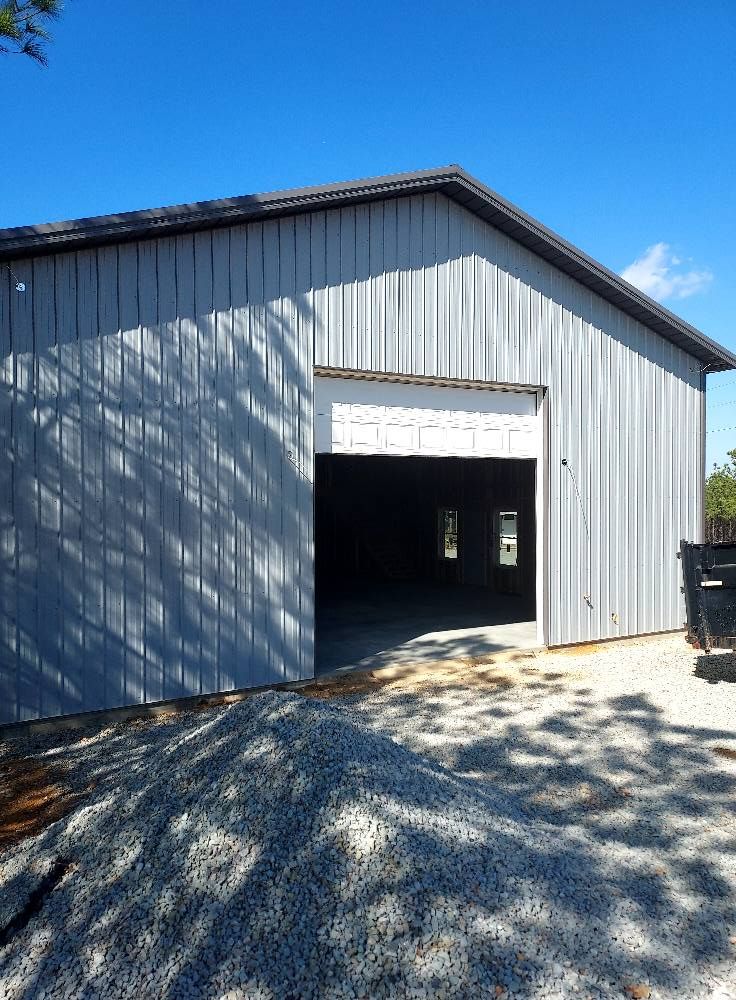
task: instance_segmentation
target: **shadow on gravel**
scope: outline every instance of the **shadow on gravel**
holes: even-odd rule
[[[278,726],[279,708],[266,727],[240,728],[227,723],[238,708],[208,710],[164,722],[125,724],[103,734],[36,742],[48,764],[68,765],[80,787],[97,786],[64,838],[52,826],[33,842],[36,851],[65,849],[73,862],[77,836],[100,845],[94,862],[76,866],[33,922],[50,930],[49,939],[13,997],[28,1000],[80,966],[86,997],[125,982],[132,959],[138,971],[169,969],[156,996],[224,996],[219,977],[236,960],[227,980],[235,998],[336,997],[374,935],[383,960],[361,971],[370,997],[403,997],[408,983],[421,982],[431,997],[443,989],[452,997],[538,996],[554,950],[560,974],[581,973],[581,996],[620,996],[626,983],[649,982],[669,996],[692,995],[691,972],[734,958],[729,936],[736,933],[736,897],[723,858],[735,852],[736,778],[705,744],[736,739],[736,731],[673,726],[643,694],[596,702],[585,687],[573,688],[574,704],[556,708],[534,729],[525,720],[517,689],[475,679],[465,685],[455,678],[409,689],[396,684],[354,693],[337,708],[301,702],[327,715],[324,732]],[[373,801],[373,821],[391,835],[366,849],[356,808]],[[0,954],[0,980],[24,958],[21,939]],[[454,809],[477,824],[474,836],[454,831]],[[532,683],[558,690],[562,677],[539,671]],[[400,928],[387,933],[381,914],[399,912]],[[360,887],[350,874],[367,849]],[[342,822],[325,822],[326,809],[335,807]],[[428,857],[440,859],[433,869],[411,863]],[[445,980],[445,952],[458,982]],[[436,929],[449,912],[445,937]],[[364,725],[397,741],[379,740]]]
[[[610,888],[611,912],[590,912],[583,901],[557,896],[554,902],[578,923],[581,938],[612,945],[610,919],[615,899],[629,902],[636,914],[638,946],[628,948],[618,932],[612,948],[620,952],[621,972],[658,985],[674,997],[687,987],[685,970],[704,963],[734,961],[736,924],[736,887],[733,858],[736,854],[736,772],[717,759],[736,760],[736,750],[712,745],[721,739],[736,742],[736,718],[733,730],[672,725],[645,694],[621,695],[600,703],[589,688],[577,687],[572,679],[565,705],[557,702],[542,721],[531,727],[524,716],[525,701],[498,689],[479,700],[476,683],[429,683],[414,692],[388,689],[371,700],[350,699],[351,705],[368,723],[474,781],[479,793],[493,797],[499,790],[509,793],[524,815],[575,833],[579,829],[604,847],[635,849],[626,862],[604,870],[592,856],[578,855],[577,864],[590,864]],[[736,656],[700,657],[720,680],[736,680]],[[559,694],[564,675],[532,670],[538,679],[527,686],[537,693]],[[600,960],[595,949],[586,964],[593,971]]]

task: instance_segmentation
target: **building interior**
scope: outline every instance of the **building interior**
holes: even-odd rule
[[[315,481],[315,522],[317,673],[322,674],[343,670],[377,668],[398,663],[431,662],[446,659],[482,659],[502,649],[536,646],[535,600],[536,558],[535,519],[535,460],[522,459],[368,456],[317,454]]]

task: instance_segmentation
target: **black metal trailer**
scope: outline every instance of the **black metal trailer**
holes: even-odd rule
[[[736,648],[736,544],[730,543],[696,544],[682,540],[678,555],[681,561],[687,617],[687,627],[686,640],[696,648],[702,648],[707,654],[713,648]]]

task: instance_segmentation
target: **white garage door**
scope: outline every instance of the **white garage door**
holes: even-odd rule
[[[536,393],[399,383],[368,379],[315,376],[315,449],[317,453],[356,454],[534,458],[540,455],[541,437]]]

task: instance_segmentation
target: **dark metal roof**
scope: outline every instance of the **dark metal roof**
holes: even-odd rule
[[[260,194],[48,224],[0,230],[0,261],[86,248],[107,243],[149,238],[264,219],[431,191],[442,192],[639,321],[697,358],[710,372],[736,369],[736,355],[718,344],[466,173],[460,166],[454,166],[327,185]]]

